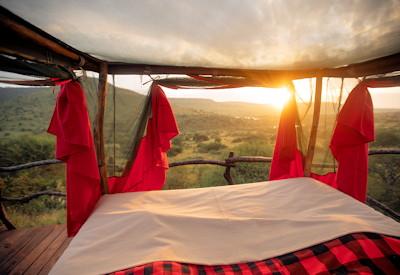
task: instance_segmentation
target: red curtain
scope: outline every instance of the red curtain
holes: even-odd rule
[[[109,177],[109,189],[110,193],[115,193],[141,191],[161,190],[165,182],[166,174],[168,167],[167,151],[171,148],[171,140],[180,133],[171,107],[161,87],[153,84],[151,94],[151,102],[152,114],[148,121],[146,134],[141,140],[135,160],[128,174],[122,177]]]
[[[353,89],[339,113],[335,129],[331,140],[330,147],[333,155],[339,163],[337,173],[329,173],[324,175],[320,175],[312,173],[311,177],[326,183],[359,200],[365,203],[366,197],[368,171],[368,143],[374,140],[374,127],[373,106],[368,87],[374,88],[383,87],[394,87],[400,84],[400,77],[389,77],[384,79],[367,80],[360,83]],[[297,113],[295,100],[293,98],[285,107],[281,115],[271,167],[270,174],[270,180],[290,178],[303,176],[302,156],[297,147],[296,132],[296,117]]]
[[[74,236],[89,216],[94,208],[101,195],[99,173],[87,109],[85,96],[80,84],[76,81],[71,81],[66,83],[64,82],[60,85],[61,89],[57,97],[56,105],[54,111],[48,130],[48,132],[56,136],[56,158],[66,162],[66,180],[67,202],[67,222],[68,236]]]
[[[373,104],[368,88],[390,87],[399,86],[400,80],[398,77],[389,77],[384,79],[368,80],[359,83],[351,92],[339,114],[337,122],[332,138],[330,146],[332,153],[338,162],[339,166],[335,177],[329,176],[323,181],[352,196],[360,201],[365,202],[367,189],[368,167],[368,143],[375,140],[374,127]]]
[[[372,100],[366,84],[362,82],[353,89],[338,115],[337,123],[331,140],[330,147],[333,155],[338,162],[338,168],[336,176],[336,188],[347,194],[351,195],[358,200],[365,202],[366,198],[366,194],[368,171],[368,142],[374,141],[374,121]]]
[[[302,155],[297,145],[296,123],[297,119],[297,108],[294,95],[292,95],[291,100],[287,103],[282,111],[279,123],[278,131],[271,165],[269,179],[272,180],[300,177],[304,176],[303,168]]]

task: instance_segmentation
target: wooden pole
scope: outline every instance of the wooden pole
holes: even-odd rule
[[[262,79],[263,78],[279,80],[282,84],[288,80],[318,77],[356,77],[394,72],[400,69],[400,52],[392,55],[371,60],[340,67],[333,68],[313,69],[287,70],[274,70],[240,69],[213,68],[207,67],[172,66],[162,65],[140,64],[109,62],[109,74],[180,74],[206,75],[221,76],[239,76]]]
[[[100,66],[99,80],[98,87],[98,101],[97,112],[95,120],[94,133],[94,140],[95,142],[99,169],[101,181],[102,191],[104,194],[108,194],[107,173],[107,167],[105,158],[104,139],[103,124],[104,126],[104,117],[106,101],[107,88],[107,84],[108,68],[107,63],[102,63]]]
[[[0,200],[0,219],[7,229],[8,230],[13,230],[17,228],[12,224],[12,223],[7,217],[3,204],[2,204]]]
[[[45,37],[37,32],[9,18],[3,14],[0,15],[1,23],[2,27],[10,30],[16,33],[22,37],[28,40],[36,43],[58,54],[62,55],[75,61],[80,62],[81,57],[77,54],[66,48],[62,46],[58,43],[50,39]]]
[[[322,79],[323,78],[320,77],[316,78],[316,85],[314,107],[313,118],[309,141],[307,150],[307,154],[305,158],[304,171],[304,175],[308,178],[311,174],[311,168],[314,155],[315,148],[319,121],[320,115],[321,102],[322,88]]]
[[[230,185],[234,184],[231,174],[231,168],[234,166],[226,166],[225,172],[224,173],[224,177],[228,183]],[[234,156],[234,152],[230,152],[228,156],[228,159],[225,160],[226,163],[229,164],[229,159],[233,158]]]
[[[88,69],[97,71],[98,65],[100,60],[78,50],[77,50],[40,29],[34,26],[0,6],[0,26],[2,37],[8,37],[0,42],[0,52],[4,52],[16,50],[15,54],[18,56],[20,53],[24,55],[28,52],[28,57],[33,55],[33,59],[37,59],[39,56],[43,58],[44,54],[44,63],[49,63],[48,58],[56,55],[61,58],[53,61],[65,61],[68,63],[73,63],[72,66],[76,68],[81,67]],[[57,62],[53,64],[59,64]]]

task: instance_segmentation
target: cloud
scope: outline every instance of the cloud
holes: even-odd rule
[[[322,1],[283,0],[265,1],[257,0],[191,1],[130,1],[126,0],[114,1],[100,0],[96,1],[26,0],[2,1],[2,5],[58,38],[80,50],[113,61],[155,64],[217,67],[265,69],[315,68],[339,66],[396,53],[400,48],[400,0],[342,0]]]

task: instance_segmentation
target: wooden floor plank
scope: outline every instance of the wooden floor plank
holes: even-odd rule
[[[35,228],[32,229],[13,230],[12,234],[9,234],[6,238],[1,241],[0,248],[0,274],[4,274],[4,272],[8,265],[12,260],[29,242],[34,234],[40,230]]]
[[[0,235],[0,265],[2,261],[2,260],[6,258],[8,254],[9,256],[12,252],[16,247],[16,243],[21,241],[20,240],[27,231],[28,230],[12,230],[10,231],[2,232]],[[25,238],[28,239],[28,236]]]
[[[52,226],[47,226],[45,227],[39,228],[35,228],[31,231],[34,232],[31,234],[29,239],[23,247],[22,249],[19,249],[19,251],[13,255],[11,259],[7,260],[5,264],[4,270],[6,274],[9,274],[11,270],[12,270],[31,253],[33,249],[37,247],[43,239],[53,231],[54,227]]]
[[[18,275],[16,274],[22,274],[35,263],[43,252],[48,249],[52,242],[54,242],[63,231],[64,227],[60,225],[51,226],[51,231],[40,240],[39,238],[37,245],[34,246],[32,250],[26,252],[26,253],[22,260],[16,264],[14,268],[8,274]],[[38,263],[43,265],[46,263],[38,262]]]
[[[73,238],[66,238],[61,245],[55,252],[53,255],[42,269],[39,274],[40,275],[47,275],[50,271],[51,269],[63,253],[65,251],[72,239]]]
[[[67,247],[72,238],[67,238],[66,225],[53,225],[44,227],[25,229],[21,229],[3,232],[0,232],[0,274],[47,274]]]
[[[0,242],[5,239],[14,234],[16,234],[14,233],[21,230],[1,230],[0,228]]]
[[[67,238],[67,234],[66,227],[62,225],[60,232],[56,238],[52,240],[46,248],[35,260],[29,268],[24,271],[24,274],[39,274],[40,272],[44,267],[52,258],[57,251],[62,245]]]

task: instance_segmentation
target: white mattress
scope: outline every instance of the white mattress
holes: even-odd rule
[[[143,192],[108,195],[102,197],[93,213],[53,268],[50,274],[100,274],[119,270],[150,262],[164,260],[208,265],[227,264],[260,260],[274,257],[355,232],[375,232],[400,237],[400,224],[346,195],[318,181],[308,178],[291,179],[238,185],[195,189]]]

